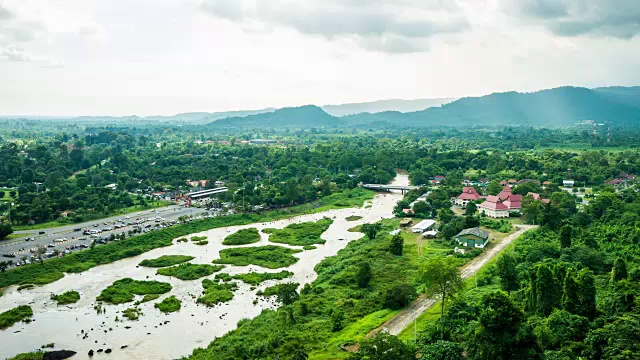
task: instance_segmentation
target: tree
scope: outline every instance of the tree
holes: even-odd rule
[[[573,228],[569,225],[566,225],[561,228],[560,235],[560,245],[561,249],[566,249],[571,247],[571,243],[572,233]]]
[[[626,263],[624,259],[620,257],[618,257],[614,262],[613,267],[611,273],[611,280],[612,282],[616,282],[628,278],[628,273]]]
[[[356,274],[357,283],[359,288],[366,288],[369,284],[370,281],[372,277],[372,272],[371,267],[368,261],[365,261],[360,264]]]
[[[399,234],[392,236],[391,243],[389,249],[390,253],[394,255],[401,256],[403,253],[403,248],[404,242],[403,237]]]
[[[347,359],[354,360],[415,360],[415,352],[406,345],[398,338],[385,332],[380,332],[372,339],[366,339],[361,342],[359,350],[351,356]]]
[[[439,340],[435,342],[430,344],[424,345],[418,347],[417,352],[421,354],[421,359],[426,360],[463,360],[464,358],[462,355],[462,348],[458,343],[449,341]]]
[[[13,262],[11,261],[1,261],[0,264],[0,272],[2,272],[6,271],[7,268],[13,264]]]
[[[442,321],[444,314],[444,306],[447,299],[456,295],[463,287],[463,283],[459,269],[456,267],[454,259],[449,257],[435,257],[428,260],[422,267],[420,275],[421,281],[425,284],[426,288],[425,295],[429,297],[438,297],[441,301],[441,308],[440,321]]]
[[[368,224],[370,223],[366,223],[361,226],[361,230],[370,240],[374,240],[376,238],[377,234],[381,229],[381,225],[380,223]]]
[[[7,223],[1,223],[0,226],[0,240],[3,239],[14,232],[13,231],[11,224]]]
[[[285,305],[290,305],[300,297],[297,291],[298,283],[291,283],[287,283],[279,285],[278,290],[277,296],[277,300],[281,302]]]
[[[499,182],[500,181],[494,180],[493,180],[488,184],[487,189],[487,194],[492,195],[496,195],[500,193],[502,189],[502,187]]]
[[[591,320],[595,317],[597,312],[596,307],[596,289],[594,276],[592,271],[588,269],[582,269],[578,274],[577,279],[578,285],[579,283],[580,292],[578,296],[579,302],[579,310],[576,314],[586,317]]]
[[[465,215],[468,216],[474,216],[477,211],[477,205],[473,202],[469,202],[466,207],[465,211]]]
[[[562,305],[562,309],[571,313],[575,314],[578,309],[580,305],[578,295],[580,290],[579,285],[576,279],[576,271],[572,268],[567,271],[565,276],[563,288],[563,293],[561,301]]]
[[[336,332],[341,330],[343,329],[344,315],[344,314],[341,309],[337,308],[333,308],[330,318],[331,318],[332,332]]]
[[[451,209],[447,208],[443,208],[438,211],[438,213],[437,217],[440,224],[446,224],[450,222],[453,218],[455,214]]]
[[[517,264],[517,261],[513,253],[509,252],[500,256],[497,260],[497,264],[498,274],[500,278],[500,283],[502,290],[506,291],[510,296],[511,291],[515,291],[519,289],[519,277],[518,272],[516,268]]]
[[[405,307],[412,301],[416,298],[416,292],[414,288],[410,285],[406,284],[400,284],[392,287],[386,290],[384,301],[384,306],[394,310],[399,309]]]
[[[561,300],[562,293],[558,288],[554,275],[550,268],[545,264],[539,264],[535,274],[535,312],[540,315],[548,316],[559,304]]]

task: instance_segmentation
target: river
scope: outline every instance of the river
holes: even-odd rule
[[[80,274],[67,274],[63,279],[47,285],[17,292],[17,286],[6,288],[0,300],[0,312],[22,305],[30,305],[34,311],[33,322],[17,324],[0,332],[0,359],[24,352],[34,351],[44,344],[55,343],[55,349],[77,350],[76,358],[86,358],[88,350],[111,349],[112,354],[99,356],[123,359],[173,359],[190,354],[194,348],[205,347],[213,340],[236,328],[237,323],[240,319],[257,317],[263,309],[275,309],[278,305],[273,298],[256,297],[257,291],[281,282],[297,282],[303,285],[316,279],[315,266],[325,258],[334,255],[350,241],[360,238],[362,234],[348,231],[351,227],[392,217],[393,206],[403,196],[399,193],[379,193],[363,207],[334,210],[267,223],[259,223],[213,229],[192,235],[207,236],[209,244],[201,247],[187,242],[153,250],[138,256],[96,267]],[[282,228],[292,223],[316,221],[324,217],[333,218],[334,222],[321,237],[327,242],[323,245],[317,245],[317,249],[293,254],[301,260],[285,269],[295,273],[290,279],[265,281],[253,290],[241,281],[237,281],[239,287],[231,301],[212,307],[196,304],[195,298],[202,293],[202,279],[186,281],[155,274],[156,269],[136,266],[144,259],[152,259],[164,255],[188,255],[196,257],[190,263],[208,264],[219,257],[219,251],[226,247],[220,243],[228,235],[244,228]],[[170,283],[174,288],[158,300],[139,305],[144,315],[136,321],[122,320],[121,311],[130,307],[132,303],[117,305],[103,305],[107,313],[98,315],[94,308],[98,294],[115,281],[127,277],[139,280],[156,280]],[[177,313],[163,314],[153,305],[172,294],[182,301],[182,307]],[[60,307],[49,297],[53,293],[58,294],[70,290],[77,290],[82,296],[78,303]],[[235,274],[253,271],[264,272],[277,272],[284,269],[272,270],[253,265],[241,267],[227,265],[221,272]],[[398,175],[391,184],[408,185],[407,175]],[[260,246],[269,244],[267,235],[261,233],[261,242],[244,246]],[[344,219],[351,215],[362,216],[361,220],[349,222]],[[117,315],[121,320],[115,321]]]

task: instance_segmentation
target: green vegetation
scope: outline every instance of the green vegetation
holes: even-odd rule
[[[175,277],[182,280],[194,280],[206,276],[210,275],[224,268],[224,266],[217,266],[206,264],[181,264],[181,265],[170,267],[165,268],[161,268],[157,270],[157,274],[160,275]]]
[[[239,266],[255,265],[273,269],[290,266],[298,261],[299,259],[291,255],[303,251],[286,248],[279,246],[267,245],[269,246],[254,247],[232,248],[224,249],[220,251],[220,258],[213,261],[214,263],[223,264],[229,264]]]
[[[313,250],[317,249],[317,247],[312,245],[304,245],[303,248],[303,250]]]
[[[174,312],[179,310],[181,306],[181,302],[175,296],[172,296],[165,298],[162,302],[155,304],[154,307],[159,309],[161,312],[165,313],[169,313]]]
[[[22,284],[24,285],[20,285],[17,289],[19,291],[33,288],[35,286],[32,284]]]
[[[284,289],[291,285],[288,283],[285,283],[281,284],[277,284],[266,288],[262,291],[258,291],[257,294],[259,296],[266,296],[264,297],[272,296],[276,296],[281,293],[283,288]],[[296,286],[294,287],[296,288],[300,285],[297,283],[292,283]]]
[[[56,301],[58,305],[64,305],[74,303],[80,300],[80,294],[76,291],[67,291],[67,292],[57,295],[52,294],[51,299]]]
[[[0,313],[0,330],[6,329],[12,326],[16,323],[22,321],[27,321],[33,316],[33,312],[30,306],[22,305],[7,311]]]
[[[155,300],[159,298],[161,296],[158,294],[146,294],[148,295],[144,295],[144,296],[141,300],[136,303],[139,304]]]
[[[140,266],[161,268],[162,267],[167,267],[175,265],[186,262],[191,261],[194,257],[190,256],[180,255],[165,255],[155,259],[147,259],[140,262]]]
[[[175,241],[178,243],[188,242],[188,239],[186,238],[180,238]]]
[[[38,351],[40,352],[35,352],[25,353],[19,354],[11,358],[7,359],[8,360],[42,360],[44,356],[45,352]]]
[[[247,229],[242,229],[228,236],[223,240],[222,245],[242,245],[255,243],[260,241],[260,234],[256,228],[249,228]]]
[[[201,240],[199,241],[195,241],[194,244],[197,245],[201,245],[199,246],[206,245],[208,244],[208,241],[206,240]]]
[[[55,347],[55,343],[49,343],[41,346],[42,349],[47,348],[53,348]]]
[[[207,236],[193,236],[189,239],[193,242],[199,242],[205,240],[207,240]]]
[[[497,221],[495,220],[491,220],[487,218],[482,218],[480,221],[480,225],[490,229],[495,230],[499,232],[506,233],[513,231],[513,227],[510,222],[503,219]]]
[[[325,232],[334,221],[330,219],[326,218],[315,222],[297,223],[291,224],[282,229],[264,229],[263,232],[271,234],[268,241],[280,243],[291,245],[298,245],[300,246],[318,244],[324,244],[326,241],[320,238],[321,234]]]
[[[121,312],[123,316],[123,317],[128,319],[129,320],[134,321],[139,319],[139,317],[143,315],[141,309],[137,308],[129,308]]]
[[[345,221],[353,222],[351,221],[356,221],[362,219],[362,216],[358,216],[352,215],[353,216],[349,216],[345,218],[347,220]]]
[[[197,302],[204,304],[208,306],[212,306],[229,301],[233,299],[233,291],[237,290],[237,285],[235,282],[227,283],[218,283],[208,279],[204,279],[202,283],[204,290],[203,295],[197,299]]]
[[[293,273],[285,270],[280,272],[272,273],[261,273],[253,272],[242,274],[238,274],[231,277],[234,279],[240,280],[246,283],[251,285],[256,286],[267,280],[279,280],[287,278],[293,276]]]
[[[172,288],[170,284],[156,281],[148,281],[134,280],[130,278],[125,278],[116,281],[111,285],[102,291],[100,295],[97,297],[97,301],[102,301],[113,304],[120,304],[133,301],[134,295],[163,294],[169,292]]]

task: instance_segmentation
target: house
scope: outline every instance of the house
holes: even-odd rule
[[[454,203],[459,206],[464,207],[466,207],[469,202],[471,201],[475,201],[481,198],[481,195],[472,187],[464,187],[462,193],[455,199]]]
[[[277,142],[277,140],[261,139],[253,139],[248,141],[251,144],[257,145],[261,145],[276,144]]]
[[[438,232],[439,231],[434,230],[430,230],[425,232],[421,235],[425,238],[435,238],[437,236]]]
[[[454,240],[455,240],[462,246],[469,248],[484,248],[488,242],[489,238],[489,232],[485,230],[476,227],[462,230],[461,232],[454,236]]]
[[[411,215],[414,214],[413,210],[410,208],[404,208],[406,209],[402,209],[403,214],[407,215]]]
[[[395,229],[397,230],[394,230],[388,233],[391,235],[394,236],[400,234],[401,230],[399,229]]]
[[[563,180],[563,186],[565,187],[572,188],[574,185],[574,180]]]
[[[477,205],[480,214],[484,214],[489,217],[496,218],[508,218],[510,213],[509,209],[506,205],[502,203],[498,196],[491,195],[487,197],[486,201],[482,203]]]
[[[507,183],[509,184],[507,185],[513,186],[517,185],[517,180],[515,179],[509,179]]]
[[[446,180],[446,178],[445,176],[437,175],[439,176],[435,176],[433,180],[431,180],[432,183],[436,185],[440,184]]]
[[[508,185],[504,187],[501,192],[497,195],[500,200],[506,200],[512,193],[512,188]]]
[[[421,234],[431,229],[436,223],[436,221],[429,219],[425,219],[427,220],[423,220],[414,226],[411,229],[413,233],[421,233]]]
[[[501,186],[507,186],[508,184],[508,182],[506,180],[502,180],[500,183]]]
[[[613,185],[615,186],[620,184],[624,181],[618,178],[616,178],[614,179],[605,183],[608,185]]]
[[[416,199],[416,202],[421,201],[426,201],[428,196],[429,196],[430,192],[426,192]]]
[[[547,187],[552,185],[553,184],[549,181],[545,181],[542,183],[543,187],[543,188],[547,188]]]
[[[540,194],[531,192],[530,191],[527,195],[527,196],[531,196],[534,200],[541,201],[544,203],[548,203],[551,201],[548,199],[543,199]]]
[[[479,178],[478,181],[478,185],[481,186],[488,186],[489,180],[488,178]]]
[[[109,184],[104,187],[109,189],[113,190],[116,190],[117,188],[117,184],[113,183],[111,184]]]

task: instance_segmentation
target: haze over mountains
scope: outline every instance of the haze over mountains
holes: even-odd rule
[[[136,116],[118,117],[89,116],[66,119],[82,122],[106,122],[137,121],[166,122],[176,124],[206,125],[215,128],[260,128],[287,127],[291,128],[379,127],[472,126],[526,125],[531,126],[564,126],[587,120],[624,124],[640,124],[640,86],[634,87],[604,87],[591,89],[579,87],[562,87],[527,93],[513,92],[497,93],[476,97],[406,100],[385,100],[362,103],[319,106],[311,105],[278,109],[270,108],[258,110],[219,112],[214,113],[202,112],[184,113],[171,116],[158,116],[140,117]],[[31,119],[46,119],[52,117],[36,116],[24,116]]]

